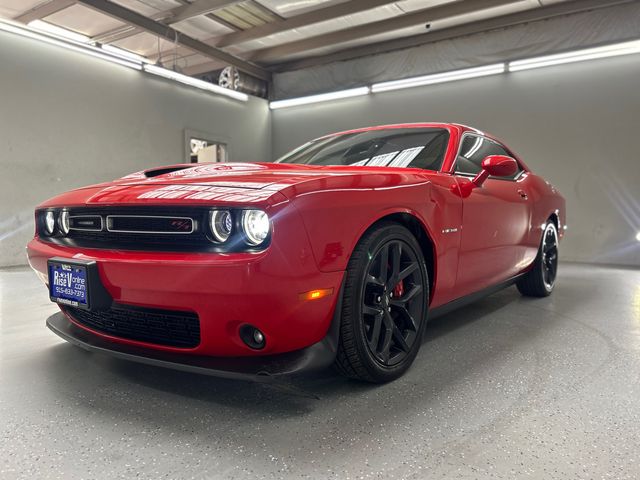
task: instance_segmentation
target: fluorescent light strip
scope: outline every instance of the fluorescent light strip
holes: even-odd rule
[[[616,44],[538,57],[459,70],[429,75],[373,84],[370,89],[364,87],[336,92],[270,102],[270,108],[275,109],[307,104],[367,94],[369,91],[375,93],[415,87],[486,76],[504,73],[508,71],[512,72],[549,66],[610,57],[640,53],[640,39]]]
[[[201,89],[210,91],[242,101],[248,101],[248,95],[243,93],[221,87],[217,85],[179,73],[165,68],[150,64],[144,64],[144,70],[150,73],[180,82]]]
[[[322,102],[359,96],[366,95],[370,92],[369,87],[359,87],[351,89],[321,94],[303,97],[281,100],[270,102],[269,107],[272,109],[277,109]]]
[[[38,19],[32,21],[27,24],[31,28],[48,33],[56,37],[59,37],[79,43],[87,44],[91,44],[92,42],[90,37],[84,35],[50,23]]]
[[[104,60],[138,70],[142,70],[142,65],[138,62],[127,60],[107,54],[100,49],[91,45],[80,44],[65,38],[59,39],[47,34],[40,33],[34,30],[17,25],[15,23],[4,20],[0,20],[0,29],[12,33],[53,45],[77,52],[89,55]]]
[[[599,47],[590,48],[581,50],[526,59],[513,61],[509,62],[508,67],[511,72],[563,64],[616,56],[640,53],[640,40],[631,41]]]
[[[142,63],[149,63],[151,62],[148,58],[118,47],[108,44],[102,44],[101,48],[106,51],[113,55],[126,59],[136,61]]]
[[[79,42],[81,36],[74,38],[67,36],[68,31],[64,28],[62,33],[53,25],[42,22],[40,23],[48,25],[42,29],[40,24],[36,23],[33,29],[9,20],[0,19],[0,30],[16,34],[21,36],[89,55],[104,60],[131,68],[146,71],[185,84],[243,101],[248,101],[248,95],[228,89],[157,66],[145,63],[148,59],[123,49],[109,45],[104,45],[97,47],[89,43]],[[84,37],[89,41],[89,37]]]
[[[480,77],[503,73],[506,71],[506,64],[503,63],[489,65],[441,73],[409,78],[400,80],[379,83],[372,85],[371,90],[374,93],[434,84],[460,80]]]

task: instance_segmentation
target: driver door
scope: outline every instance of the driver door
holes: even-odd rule
[[[528,235],[530,227],[530,211],[529,196],[522,178],[524,173],[519,165],[518,170],[512,177],[490,177],[479,187],[468,185],[460,190],[466,192],[462,201],[463,208],[460,251],[456,283],[456,290],[461,296],[473,293],[506,280],[520,272],[524,253],[523,243]],[[490,155],[500,155],[513,156],[504,146],[481,135],[467,133],[463,136],[454,168],[454,175],[459,185],[467,184],[480,172],[483,159]]]

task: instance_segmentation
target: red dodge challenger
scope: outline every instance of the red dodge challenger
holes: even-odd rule
[[[418,352],[428,319],[514,283],[523,295],[539,297],[552,293],[558,264],[558,245],[565,227],[565,200],[550,183],[532,172],[514,152],[487,133],[457,124],[426,123],[371,127],[325,136],[299,147],[273,163],[183,164],[145,170],[112,182],[77,189],[48,200],[36,209],[36,236],[27,246],[29,261],[62,311],[48,318],[47,326],[62,338],[81,347],[140,362],[227,377],[266,379],[333,364],[344,375],[371,382],[393,381],[410,367]]]

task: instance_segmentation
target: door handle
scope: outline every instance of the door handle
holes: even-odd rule
[[[526,192],[522,190],[518,190],[518,193],[522,199],[528,199],[528,196]]]

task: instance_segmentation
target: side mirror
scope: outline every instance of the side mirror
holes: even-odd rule
[[[480,187],[489,176],[506,177],[514,175],[517,171],[518,167],[516,160],[512,157],[501,155],[492,155],[486,157],[481,164],[481,170],[472,181],[476,186]]]

